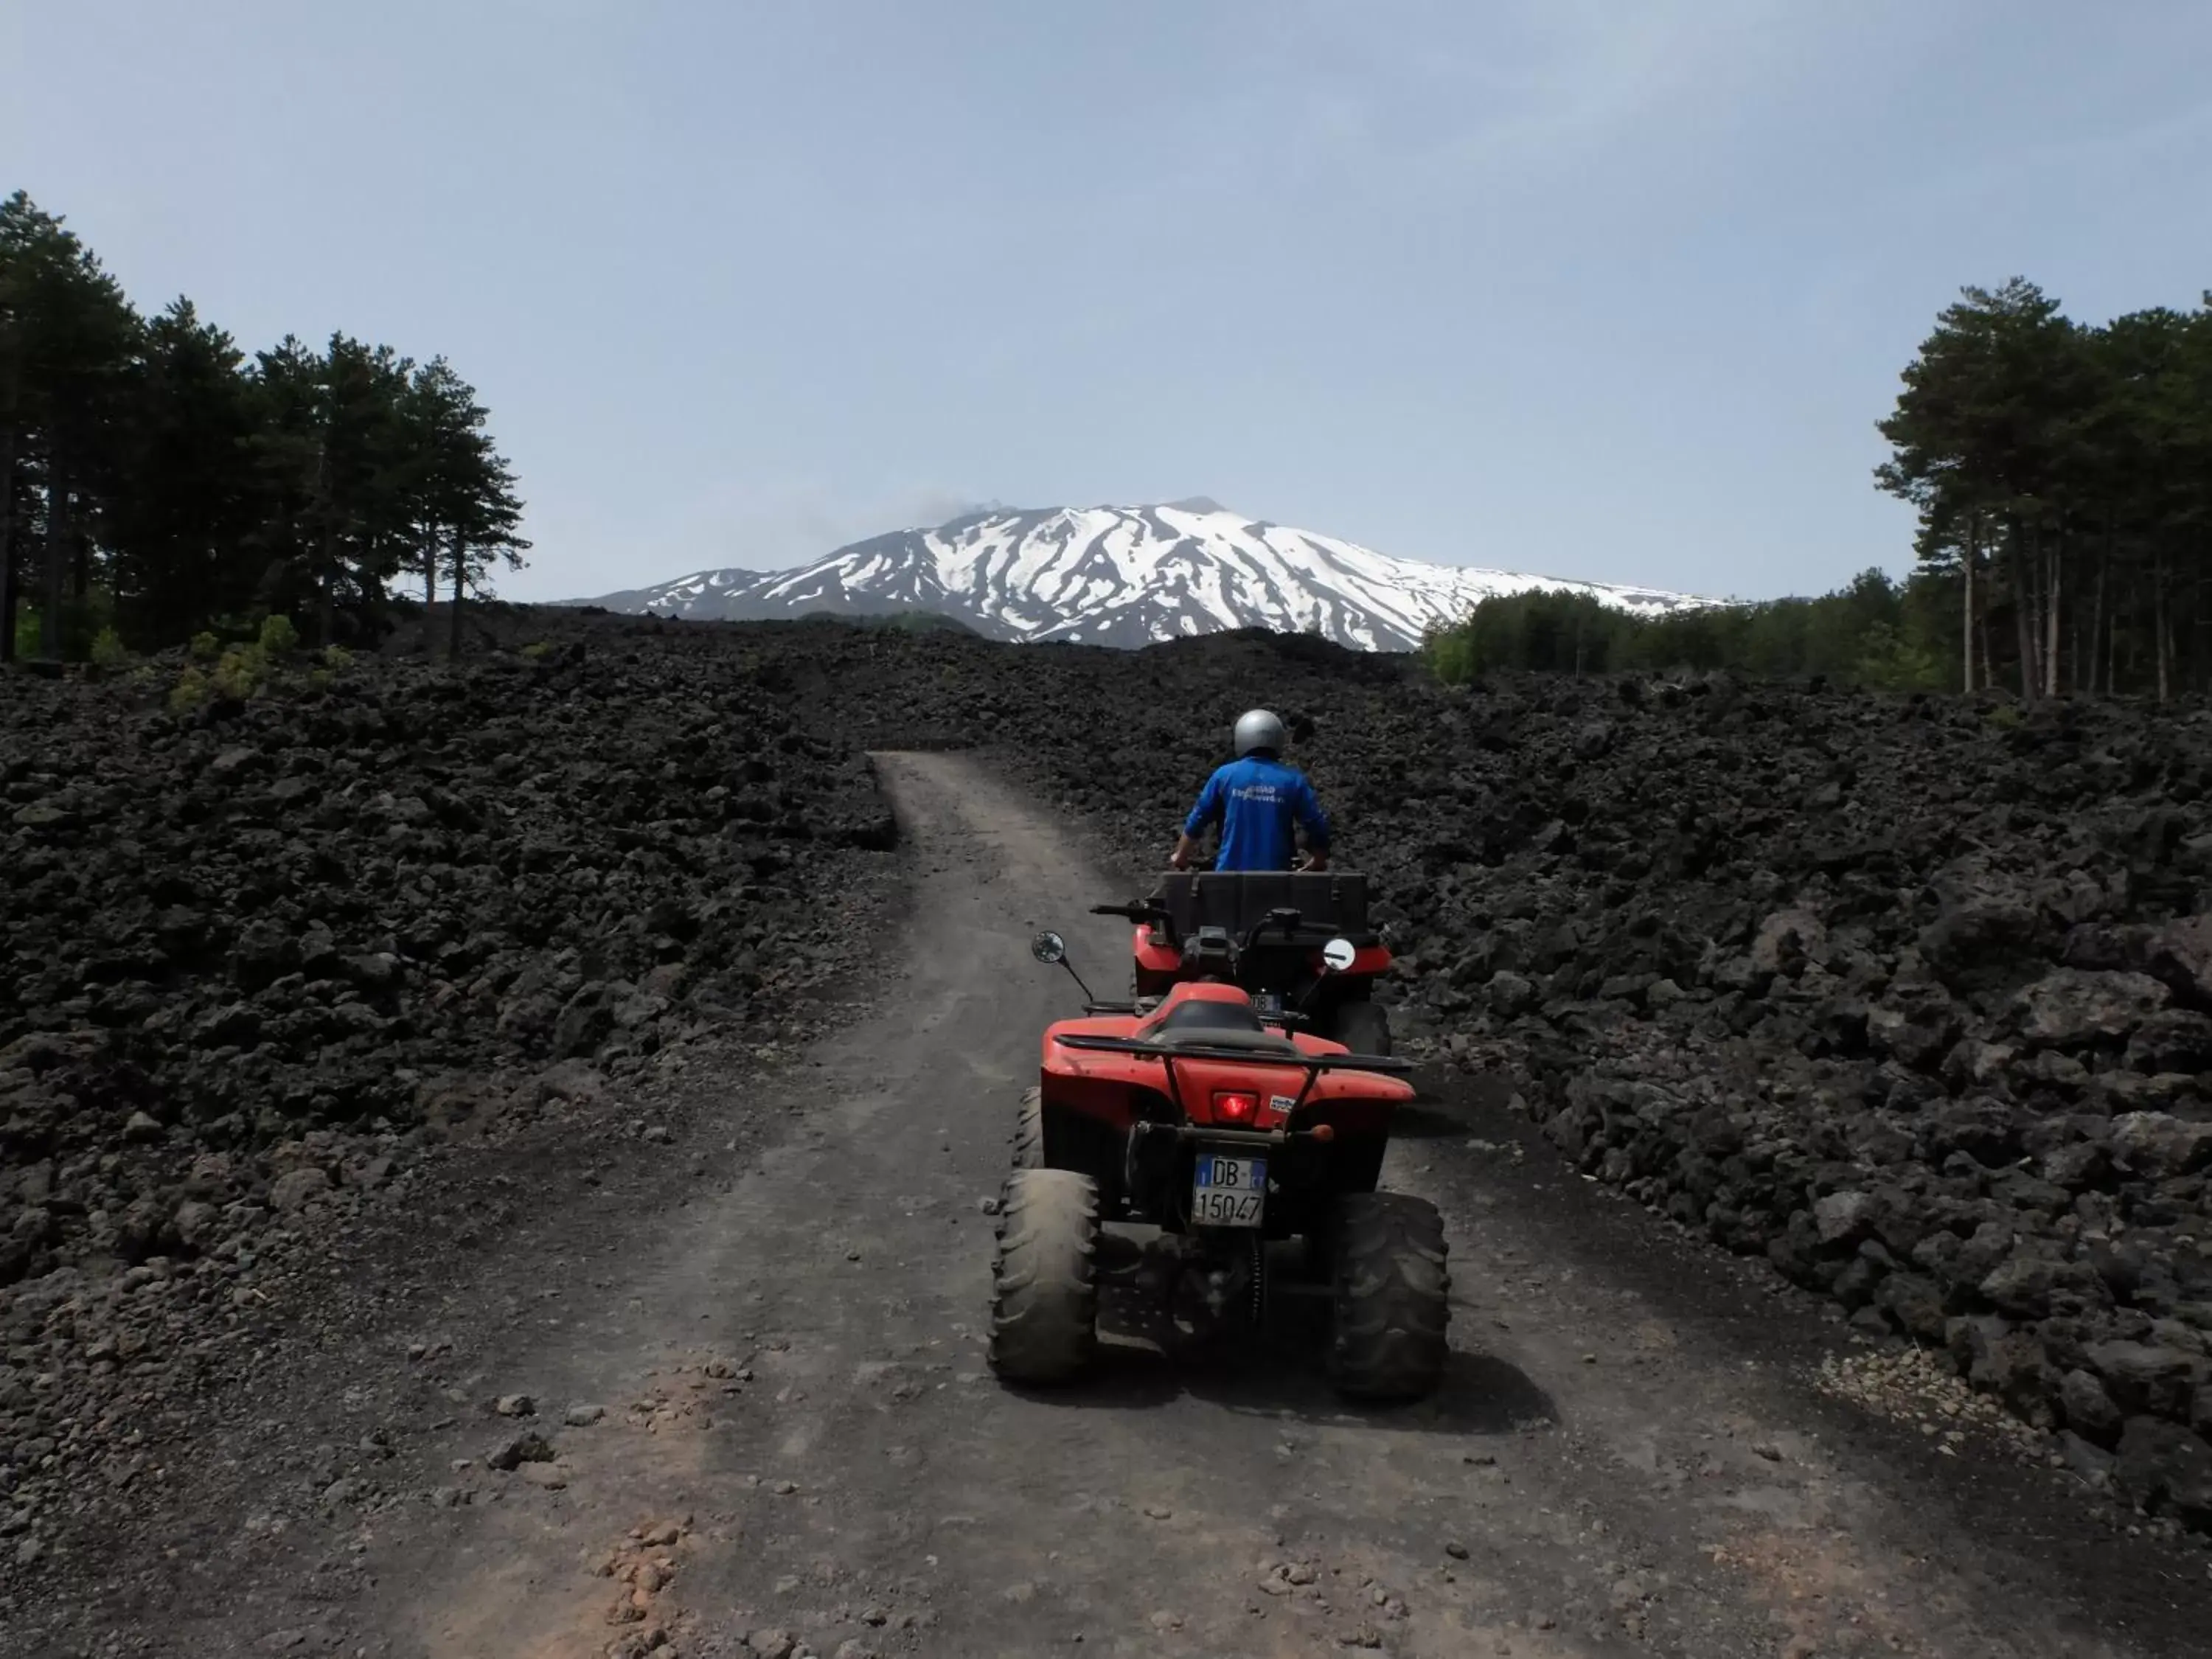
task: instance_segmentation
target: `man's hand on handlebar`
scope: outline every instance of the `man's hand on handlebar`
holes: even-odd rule
[[[1305,872],[1320,872],[1327,871],[1328,860],[1326,853],[1309,852],[1301,862],[1296,866],[1298,871]]]
[[[1178,835],[1176,842],[1170,854],[1169,861],[1170,867],[1179,872],[1189,869],[1197,848],[1195,842],[1186,833]]]

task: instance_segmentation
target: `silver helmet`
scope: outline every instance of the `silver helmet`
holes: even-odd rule
[[[1236,723],[1234,730],[1234,751],[1240,758],[1255,750],[1264,750],[1279,756],[1286,745],[1286,734],[1283,721],[1273,713],[1263,709],[1253,709],[1242,715]]]

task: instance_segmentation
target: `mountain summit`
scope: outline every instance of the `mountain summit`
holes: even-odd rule
[[[953,617],[988,637],[1024,641],[1066,641],[1125,647],[1243,627],[1320,633],[1346,647],[1377,650],[1413,649],[1430,626],[1457,620],[1482,599],[1537,589],[1583,592],[1621,608],[1650,613],[1704,603],[1686,595],[1399,559],[1332,538],[1248,519],[1200,497],[1174,505],[977,511],[933,529],[902,530],[859,542],[797,569],[764,573],[732,568],[706,571],[591,601],[614,610],[702,619],[787,619],[813,614],[884,615],[919,610]]]

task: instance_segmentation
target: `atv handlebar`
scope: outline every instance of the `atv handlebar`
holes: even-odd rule
[[[1170,913],[1159,905],[1140,902],[1124,904],[1100,904],[1091,907],[1091,915],[1121,917],[1134,922],[1165,922],[1172,920]]]
[[[1339,935],[1340,930],[1331,927],[1306,924],[1299,912],[1285,908],[1274,909],[1231,939],[1238,953],[1254,951],[1268,934],[1278,934],[1291,948],[1322,943]],[[1153,902],[1139,901],[1120,904],[1094,904],[1089,914],[1120,917],[1133,922],[1163,925],[1176,933],[1175,915],[1168,908]]]

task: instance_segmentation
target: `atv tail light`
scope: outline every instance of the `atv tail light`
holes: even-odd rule
[[[1212,1097],[1215,1115],[1219,1120],[1230,1122],[1249,1122],[1256,1117],[1260,1099],[1256,1093],[1245,1091],[1216,1091]]]

